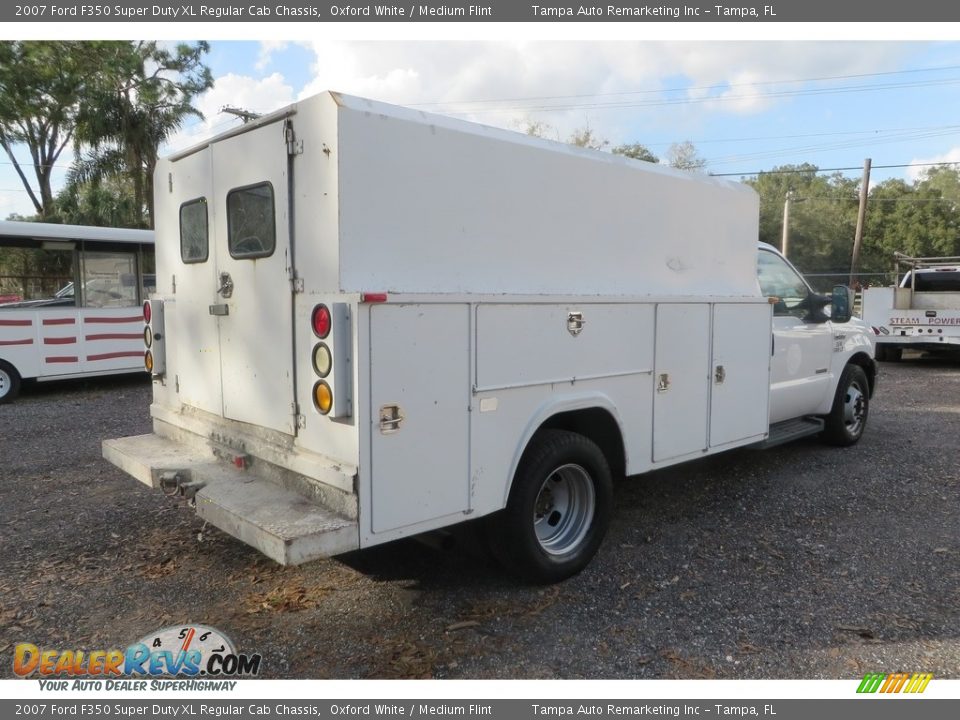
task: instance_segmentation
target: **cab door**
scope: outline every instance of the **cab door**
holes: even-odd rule
[[[213,190],[216,206],[212,228],[212,251],[216,258],[215,299],[208,311],[218,326],[222,393],[222,411],[225,418],[266,427],[288,434],[296,434],[294,403],[291,241],[288,204],[290,181],[286,137],[289,120],[285,119],[229,137],[212,145]]]
[[[770,299],[774,309],[773,324],[773,342],[771,362],[770,422],[774,423],[813,413],[825,400],[831,384],[832,329],[829,322],[816,320],[811,313],[814,292],[786,259],[772,250],[760,249],[758,260],[758,278],[762,293]]]

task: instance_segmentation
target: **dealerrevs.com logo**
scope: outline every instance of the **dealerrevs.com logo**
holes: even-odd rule
[[[132,683],[119,678],[170,678],[209,679],[254,677],[260,673],[261,655],[237,653],[231,640],[216,628],[203,625],[169,626],[144,637],[124,649],[94,650],[62,649],[44,649],[30,643],[19,643],[14,648],[13,669],[17,677],[59,678],[60,682],[50,689],[95,689],[138,690],[147,689],[144,681]],[[153,683],[149,689],[184,689],[181,684]],[[62,678],[75,678],[73,684]]]
[[[867,673],[857,689],[856,693],[877,693],[890,694],[897,693],[916,694],[923,693],[933,676],[929,673],[895,673],[891,674],[875,673]]]

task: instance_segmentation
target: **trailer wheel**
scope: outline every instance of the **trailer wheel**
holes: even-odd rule
[[[558,582],[581,571],[594,556],[608,528],[612,504],[612,486],[611,473],[605,457],[597,445],[582,435],[562,430],[547,430],[536,434],[525,452],[517,471],[506,509],[492,517],[490,541],[493,552],[508,570],[526,579],[540,583]]]
[[[21,381],[20,375],[14,367],[5,361],[0,360],[0,404],[9,402],[16,398],[19,392]]]
[[[842,372],[831,412],[827,417],[823,434],[824,441],[837,446],[847,446],[855,444],[861,437],[865,428],[869,411],[869,385],[865,372],[858,365],[848,364]]]

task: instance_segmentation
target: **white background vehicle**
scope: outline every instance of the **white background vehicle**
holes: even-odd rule
[[[960,257],[939,257],[913,258],[897,253],[896,258],[895,277],[902,278],[898,287],[867,288],[863,295],[863,319],[876,332],[877,360],[900,361],[903,349],[939,351],[960,349]]]
[[[43,381],[142,371],[144,355],[140,303],[152,286],[155,276],[143,272],[145,263],[152,267],[153,231],[22,222],[0,221],[0,253],[13,265],[13,254],[46,253],[52,265],[62,268],[63,277],[26,277],[0,274],[6,302],[0,303],[0,403],[11,401],[18,394],[22,378]]]
[[[518,574],[540,581],[557,581],[584,568],[603,538],[612,510],[612,480],[738,447],[777,442],[817,432],[838,445],[855,443],[864,431],[875,374],[870,336],[859,321],[849,319],[849,291],[827,298],[815,295],[784,258],[768,246],[757,250],[758,198],[743,185],[327,92],[162,162],[157,169],[158,292],[147,306],[154,372],[153,434],[104,442],[104,456],[144,483],[192,498],[200,516],[284,564],[340,553],[483,517],[498,556]]]

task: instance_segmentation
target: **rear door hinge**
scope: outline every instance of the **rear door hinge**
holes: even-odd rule
[[[285,140],[287,148],[287,155],[292,156],[302,154],[304,150],[303,140],[296,138],[291,121],[287,121],[285,128]]]
[[[299,294],[304,293],[304,282],[303,278],[295,275],[290,278],[291,287],[291,291],[295,294]]]
[[[291,405],[291,409],[294,420],[294,425],[297,429],[301,429],[305,428],[306,424],[305,416],[300,411],[299,403],[293,402]]]

